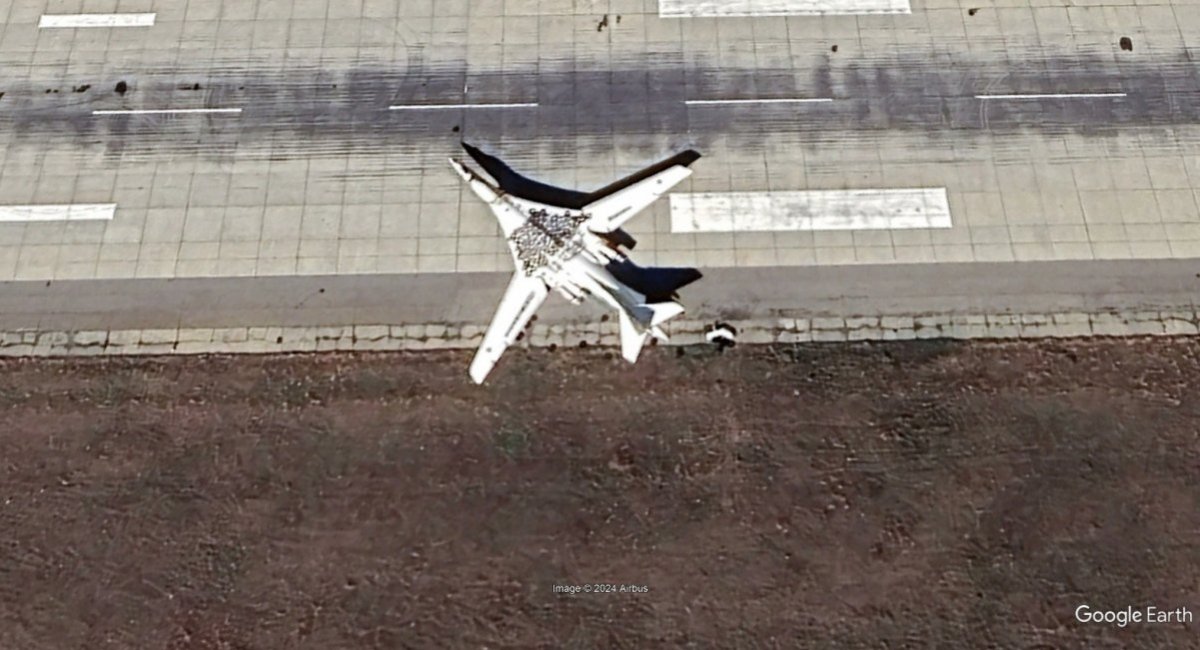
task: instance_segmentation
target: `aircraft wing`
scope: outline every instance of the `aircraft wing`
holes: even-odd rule
[[[594,232],[601,233],[612,232],[660,198],[692,173],[689,165],[700,157],[696,152],[687,151],[595,193],[598,198],[583,208],[584,212],[592,217],[587,227]]]
[[[587,226],[595,233],[612,233],[628,220],[643,210],[691,174],[690,165],[702,156],[694,150],[687,150],[593,192],[586,193],[554,187],[522,176],[501,160],[463,142],[464,148],[475,162],[495,180],[499,191],[524,200],[551,206],[583,211],[593,217]],[[456,162],[455,167],[468,182],[473,178]],[[488,196],[481,194],[485,201],[492,203]],[[476,179],[482,186],[488,184]]]
[[[528,276],[519,270],[514,275],[484,336],[483,341],[469,368],[469,374],[477,384],[481,384],[507,348],[514,343],[549,293],[549,287],[540,279]]]

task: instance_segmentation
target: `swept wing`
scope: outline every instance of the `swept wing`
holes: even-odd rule
[[[469,373],[471,377],[477,384],[481,384],[505,351],[519,336],[548,295],[549,289],[541,279],[528,276],[519,270],[513,276],[484,337],[483,341],[470,366]]]
[[[602,196],[584,207],[583,211],[592,217],[587,226],[594,232],[606,233],[615,231],[630,219],[651,205],[674,187],[692,174],[692,170],[686,165],[695,160],[685,153],[649,169],[627,185],[616,189],[596,192]]]
[[[501,160],[463,142],[464,149],[495,181],[499,189],[513,196],[539,203],[583,211],[593,217],[587,227],[597,233],[612,233],[691,174],[690,165],[701,157],[695,150],[687,150],[593,192],[588,193],[554,187],[523,176]]]

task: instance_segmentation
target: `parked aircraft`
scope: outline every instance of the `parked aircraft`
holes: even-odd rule
[[[690,165],[701,156],[693,150],[685,151],[592,193],[560,189],[523,177],[499,159],[463,142],[464,149],[490,179],[452,158],[452,167],[497,217],[517,268],[468,372],[474,381],[481,384],[507,348],[517,340],[550,292],[557,291],[575,305],[591,298],[618,311],[622,357],[633,363],[650,337],[668,340],[660,325],[684,312],[676,291],[702,277],[696,268],[638,267],[622,249],[631,250],[637,243],[621,226],[691,174]]]

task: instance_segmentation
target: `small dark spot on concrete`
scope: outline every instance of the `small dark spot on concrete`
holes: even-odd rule
[[[609,26],[609,18],[606,13],[598,25],[597,31],[602,32],[605,28]]]
[[[977,14],[978,8],[972,8],[968,9],[968,16],[973,16]]]
[[[678,358],[682,358],[683,357],[685,353],[683,348],[679,346],[676,350],[675,356]]]
[[[580,341],[578,345],[579,349],[584,349],[588,347],[588,345],[587,341]]]
[[[552,343],[548,345],[548,349],[549,351],[553,352],[557,350],[557,344]]]
[[[54,88],[53,93],[58,94],[60,92],[59,89],[55,89]]]
[[[51,286],[52,282],[52,281],[49,280],[45,282],[45,286],[47,287]]]
[[[655,338],[651,338],[649,342],[650,347],[657,347],[659,343],[659,339]]]
[[[77,93],[81,93],[86,92],[91,88],[90,84],[84,84],[73,88],[73,92]]]
[[[607,351],[603,353],[603,358],[606,360],[610,360],[614,359],[614,356],[612,352]]]
[[[619,24],[621,23],[622,17],[623,16],[619,15],[616,18],[616,23]]]
[[[838,45],[834,44],[831,48],[831,50],[833,53],[837,53],[838,51]]]
[[[4,96],[4,93],[2,92],[0,92],[0,98],[1,100]]]
[[[602,322],[607,322],[609,319],[609,315],[607,314],[602,314],[600,320]]]
[[[128,84],[124,81],[119,81],[115,87],[115,92],[120,95],[124,95],[128,90]]]
[[[1133,46],[1132,41],[1130,37],[1121,37],[1119,41],[1119,45],[1122,51],[1133,51]]]
[[[461,129],[460,128],[458,125],[454,125],[456,126],[452,127],[452,132],[456,133],[460,132]]]
[[[282,336],[278,336],[276,340],[276,344],[282,344],[283,342],[283,338]]]
[[[239,86],[238,90],[244,90],[245,87],[243,86]]]
[[[192,91],[197,91],[201,89],[201,85],[199,83],[195,83],[192,87]]]
[[[45,92],[45,94],[49,94],[53,91],[50,89],[46,89]]]
[[[319,288],[318,293],[322,294],[326,291],[325,290],[324,288]]]

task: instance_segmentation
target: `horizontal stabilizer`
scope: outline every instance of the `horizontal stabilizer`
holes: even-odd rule
[[[670,301],[676,297],[676,292],[681,288],[701,278],[702,274],[698,269],[677,267],[640,267],[630,260],[610,262],[606,267],[618,281],[644,295],[647,303],[658,303]]]
[[[622,356],[625,360],[631,363],[636,362],[645,343],[649,337],[647,332],[640,330],[635,324],[633,320],[625,310],[619,310],[620,337]]]
[[[664,341],[668,340],[660,325],[683,313],[685,308],[680,304],[674,301],[638,305],[631,311],[623,309],[619,311],[622,356],[631,363],[636,362],[642,348],[651,337]]]
[[[668,302],[660,302],[646,305],[652,310],[653,314],[650,322],[651,326],[658,326],[683,313],[684,309],[683,305],[674,301]]]

